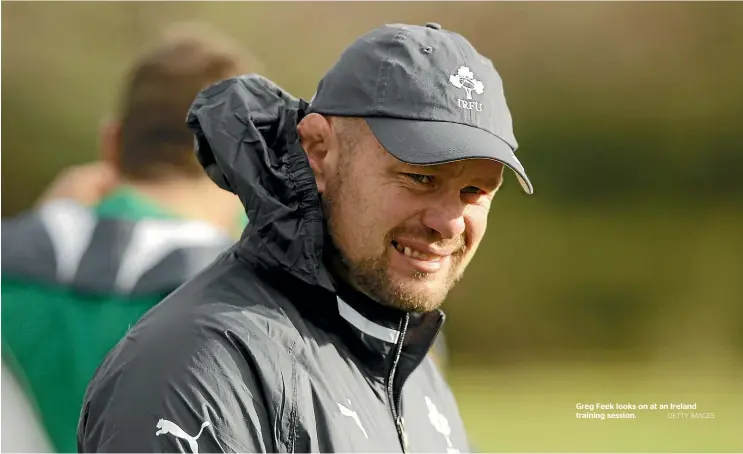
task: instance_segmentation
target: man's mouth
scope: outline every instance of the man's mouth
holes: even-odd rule
[[[403,254],[407,257],[413,258],[419,260],[433,262],[437,262],[442,259],[442,255],[429,254],[412,248],[408,246],[404,246],[401,244],[393,240],[392,244],[395,249]]]

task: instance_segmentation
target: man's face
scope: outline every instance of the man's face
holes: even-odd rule
[[[494,161],[477,159],[432,166],[412,166],[399,161],[385,150],[364,123],[353,128],[354,140],[338,140],[339,158],[334,168],[326,177],[322,196],[330,233],[336,252],[333,266],[340,275],[361,291],[383,304],[408,311],[429,311],[438,307],[461,276],[474,254],[485,233],[490,203],[502,180],[503,165]]]

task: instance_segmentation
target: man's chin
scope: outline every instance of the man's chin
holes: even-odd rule
[[[390,297],[388,303],[390,306],[410,312],[428,312],[439,308],[443,303],[448,293],[449,289],[446,284],[440,280],[428,280],[412,278],[402,280],[398,279],[393,282],[391,286]]]

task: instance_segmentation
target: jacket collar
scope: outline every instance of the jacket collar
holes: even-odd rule
[[[379,311],[346,296],[346,299],[337,294],[337,310],[347,329],[345,331],[354,339],[349,344],[355,355],[364,359],[365,364],[374,377],[381,378],[387,377],[396,354],[398,344],[402,342],[402,348],[397,367],[398,380],[404,381],[417,367],[423,360],[431,348],[445,320],[444,313],[439,310],[421,314],[390,310],[388,314],[384,315],[385,310]],[[378,303],[373,302],[379,308],[383,308]]]
[[[398,347],[402,344],[397,366],[396,381],[403,383],[422,361],[430,350],[445,320],[445,314],[439,310],[423,313],[411,313],[384,306],[340,280],[332,279],[334,292],[319,291],[309,302],[307,296],[313,294],[304,292],[304,298],[292,297],[292,301],[303,316],[326,331],[339,337],[347,349],[364,365],[371,378],[381,382],[385,381],[396,358]]]

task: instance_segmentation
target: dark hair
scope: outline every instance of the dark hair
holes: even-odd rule
[[[161,42],[140,58],[133,67],[123,94],[120,112],[121,132],[120,171],[127,177],[138,180],[156,180],[175,175],[186,176],[199,176],[204,174],[193,152],[193,137],[185,122],[188,109],[199,91],[216,82],[248,72],[246,60],[223,38],[202,26],[182,25],[169,31]]]

